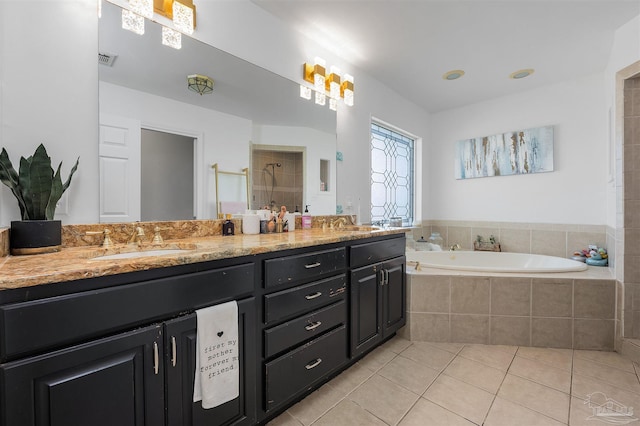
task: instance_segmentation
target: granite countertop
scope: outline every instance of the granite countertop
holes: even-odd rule
[[[320,228],[283,233],[248,235],[194,237],[164,241],[160,246],[145,243],[141,250],[176,249],[188,250],[177,253],[124,259],[93,259],[98,256],[137,251],[139,247],[128,245],[119,245],[106,249],[94,245],[64,248],[60,252],[37,255],[0,257],[0,290],[13,289],[116,274],[244,256],[276,251],[320,245],[407,232],[405,228],[372,229],[367,227],[353,227],[349,230],[328,230],[324,231]]]

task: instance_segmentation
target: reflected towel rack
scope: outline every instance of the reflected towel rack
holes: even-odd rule
[[[244,177],[245,182],[246,200],[246,205],[248,210],[249,208],[249,168],[243,168],[241,172],[232,172],[219,170],[217,162],[210,166],[214,169],[215,177],[215,193],[216,217],[221,218],[220,208],[219,189],[219,177],[222,173],[222,175],[238,176]],[[224,200],[227,201],[234,201],[232,200]]]

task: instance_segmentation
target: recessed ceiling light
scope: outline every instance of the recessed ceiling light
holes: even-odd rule
[[[463,76],[466,73],[462,70],[453,70],[446,72],[442,77],[443,79],[448,80],[455,80]]]
[[[533,72],[534,74],[534,69],[521,69],[510,74],[509,78],[514,79],[521,79],[530,76]]]

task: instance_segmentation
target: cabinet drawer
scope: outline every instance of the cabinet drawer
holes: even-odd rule
[[[0,306],[0,362],[51,348],[60,347],[145,324],[183,312],[234,299],[250,294],[254,289],[254,264],[250,263],[199,272],[61,296]]]
[[[346,290],[346,280],[345,273],[341,275],[312,283],[273,293],[265,296],[265,322],[269,323],[307,312],[311,310],[338,300],[344,299]]]
[[[273,287],[283,284],[309,281],[338,273],[346,268],[346,251],[343,247],[339,248],[309,253],[266,260],[265,263],[265,276],[264,280],[266,288]]]
[[[350,246],[350,267],[358,267],[378,262],[384,260],[405,255],[405,237],[404,234],[400,237],[392,238],[385,240],[378,241]]]
[[[343,300],[337,303],[313,312],[304,316],[272,328],[265,331],[265,357],[269,357],[301,343],[309,340],[339,325],[346,323],[346,302]]]
[[[347,338],[346,328],[344,325],[303,346],[288,353],[265,365],[266,382],[265,407],[268,410],[272,409],[295,396],[300,392],[310,387],[347,362],[346,338]]]

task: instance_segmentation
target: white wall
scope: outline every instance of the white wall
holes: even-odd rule
[[[98,218],[98,123],[97,18],[95,1],[0,1],[0,147],[6,148],[15,167],[19,162],[19,157],[32,155],[38,144],[44,143],[55,167],[62,160],[62,175],[65,180],[76,158],[80,155],[80,166],[66,195],[69,201],[69,215],[60,217],[64,223],[96,222]],[[18,205],[8,188],[0,184],[0,226],[7,226],[11,220],[20,220]]]
[[[224,2],[200,2],[198,6],[198,38],[221,49],[278,74],[297,82],[302,82],[301,63],[312,61],[315,56],[323,57],[329,66],[334,64],[355,77],[355,105],[349,108],[340,103],[337,115],[337,150],[343,152],[344,161],[337,163],[337,204],[345,205],[348,196],[353,202],[355,211],[360,198],[362,218],[364,222],[370,221],[370,138],[369,127],[372,117],[385,121],[420,138],[426,138],[429,126],[429,114],[423,109],[401,97],[381,82],[369,76],[365,71],[356,68],[310,39],[303,39],[300,34],[283,25],[281,21],[247,0],[236,0]],[[422,193],[421,188],[417,195],[418,218],[425,216],[420,213]],[[422,185],[422,177],[417,175],[417,185]]]
[[[140,120],[143,128],[149,128],[187,135],[200,135],[204,143],[204,151],[200,159],[201,170],[199,182],[205,182],[199,194],[205,200],[202,213],[198,216],[203,219],[215,217],[215,177],[211,165],[217,162],[221,171],[240,172],[243,168],[250,167],[249,156],[252,124],[250,120],[192,105],[107,83],[100,82],[100,112]]]
[[[471,220],[549,223],[604,224],[606,219],[606,118],[604,112],[603,74],[598,74],[584,78],[436,114],[432,118],[432,131],[429,136],[431,145],[423,160],[428,170],[430,192],[423,205],[429,219]],[[455,141],[546,125],[554,125],[554,172],[546,173],[459,180],[454,179]]]
[[[335,135],[325,133],[309,128],[260,125],[262,126],[254,126],[253,141],[256,144],[276,146],[305,146],[304,163],[304,195],[303,204],[308,204],[313,215],[330,215],[336,213],[335,198],[336,193],[333,189],[336,173]],[[330,183],[328,191],[320,191],[320,159],[329,160],[330,168]]]

